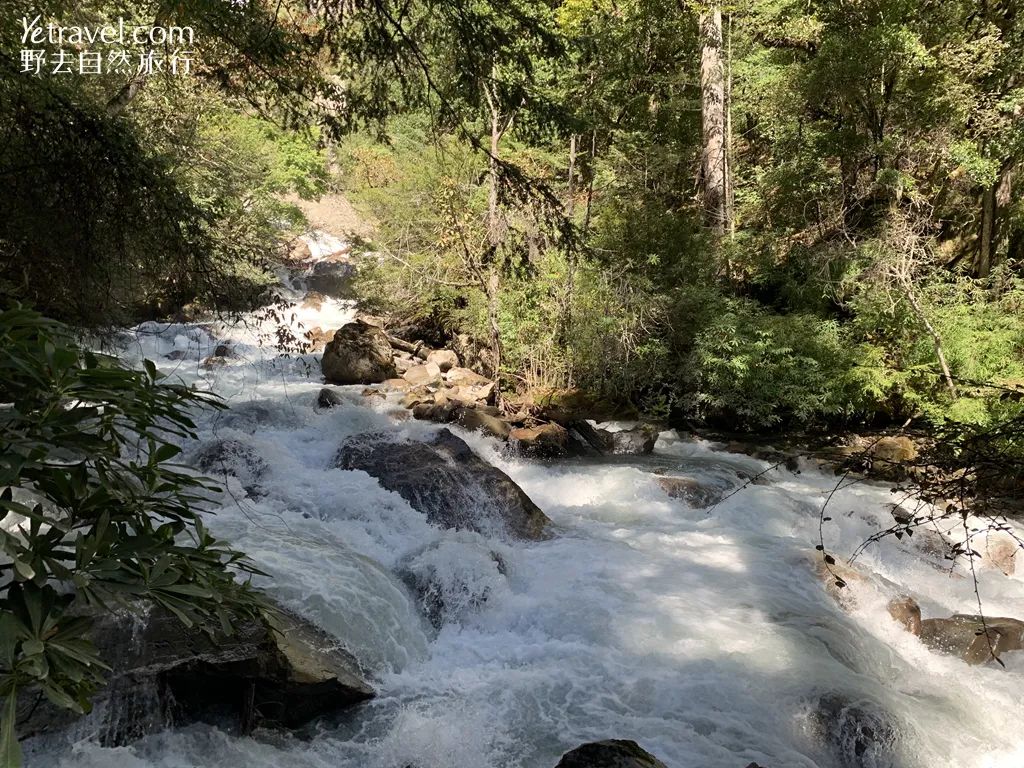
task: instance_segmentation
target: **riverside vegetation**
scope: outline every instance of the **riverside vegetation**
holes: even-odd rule
[[[975,514],[1005,533],[1005,516],[1018,514],[1024,466],[1024,203],[1018,192],[1024,158],[1024,11],[1017,2],[619,0],[343,2],[12,0],[0,20],[0,409],[6,583],[2,586],[3,760],[17,764],[17,695],[30,687],[58,706],[84,712],[103,675],[81,612],[148,600],[213,636],[266,621],[267,602],[245,582],[258,568],[205,530],[200,513],[217,489],[171,463],[190,434],[195,406],[218,407],[214,399],[87,351],[92,339],[141,321],[246,313],[283,321],[274,342],[303,353],[318,339],[340,347],[335,328],[293,334],[275,271],[294,261],[304,201],[342,193],[373,226],[373,239],[355,242],[356,273],[343,290],[389,332],[376,342],[383,374],[338,383],[395,380],[418,417],[479,427],[541,455],[564,454],[569,444],[607,453],[616,438],[587,426],[586,417],[624,415],[671,426],[741,433],[912,433],[919,440],[893,475],[955,518]],[[134,23],[194,28],[192,73],[31,74],[19,71],[21,18],[40,15],[62,26],[97,26],[119,15]],[[887,464],[873,436],[847,470]],[[887,532],[911,536],[923,519],[913,509]],[[822,543],[820,554],[833,583],[847,581]],[[989,638],[989,630],[961,619],[960,634]],[[970,536],[952,558],[974,558]],[[407,373],[435,363],[417,383]],[[676,483],[668,493],[704,493]]]

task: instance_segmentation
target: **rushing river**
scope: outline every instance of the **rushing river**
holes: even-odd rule
[[[556,536],[543,542],[514,543],[430,527],[423,516],[364,472],[331,468],[338,446],[351,434],[387,430],[398,439],[426,435],[439,427],[405,419],[398,403],[362,396],[362,387],[339,388],[349,404],[326,411],[313,407],[321,385],[317,355],[287,357],[259,344],[251,326],[148,324],[135,328],[125,343],[126,359],[149,357],[166,373],[222,395],[231,408],[203,415],[192,456],[213,439],[234,438],[251,446],[269,467],[260,477],[233,479],[211,525],[272,576],[261,583],[276,599],[341,637],[370,674],[379,696],[340,721],[318,726],[310,739],[260,731],[249,739],[202,724],[173,729],[121,748],[103,748],[76,730],[29,754],[29,765],[87,768],[553,768],[562,752],[586,740],[632,738],[673,768],[741,768],[754,761],[767,768],[871,766],[898,768],[1021,768],[1024,763],[1024,652],[1005,656],[1007,667],[975,666],[931,652],[888,617],[885,591],[861,591],[856,609],[846,613],[831,599],[812,571],[819,507],[838,479],[807,466],[799,473],[774,468],[760,484],[742,484],[768,464],[665,431],[651,456],[626,460],[537,462],[504,457],[497,441],[453,428],[482,456],[508,473],[556,524]],[[859,561],[919,601],[926,617],[978,611],[972,580],[914,542],[889,541],[868,549]],[[825,533],[830,550],[845,556],[889,518],[887,505],[897,499],[883,486],[858,483],[834,496]],[[892,745],[858,754],[854,744],[830,746],[814,722],[822,698],[836,697],[882,715]],[[988,614],[1024,617],[1022,578],[979,566],[980,587]],[[655,473],[665,471],[737,491],[712,509],[695,509],[664,494]],[[431,573],[445,595],[444,624],[431,627],[397,572]],[[296,322],[336,329],[354,310],[345,302],[328,301],[319,309],[298,309]],[[226,340],[239,356],[209,370],[199,364]]]

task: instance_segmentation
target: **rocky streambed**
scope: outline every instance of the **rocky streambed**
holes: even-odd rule
[[[129,621],[108,633],[120,665],[104,705],[79,723],[46,722],[28,748],[28,763],[37,766],[281,766],[348,768],[749,767],[1015,768],[1024,763],[1024,737],[1018,736],[1024,656],[1020,650],[1021,576],[1003,557],[978,554],[971,571],[945,557],[962,532],[937,520],[913,536],[869,547],[850,565],[843,558],[901,514],[925,514],[887,484],[856,482],[835,490],[837,476],[805,458],[755,458],[730,446],[640,424],[597,423],[543,401],[496,409],[492,385],[459,350],[427,350],[363,318],[342,298],[328,296],[302,307],[307,286],[292,276],[284,283],[295,295],[298,334],[315,327],[348,330],[321,334],[335,352],[285,356],[265,346],[257,326],[146,324],[124,336],[121,353],[128,359],[152,358],[166,374],[222,394],[229,408],[202,415],[198,439],[185,447],[191,465],[222,480],[228,492],[208,520],[213,530],[247,552],[268,575],[259,583],[285,617],[255,625],[226,646],[213,647],[154,616]],[[820,507],[831,496],[827,546],[838,558],[830,569],[816,550]],[[329,358],[341,347],[359,376],[344,384]],[[987,617],[979,620],[974,575]]]

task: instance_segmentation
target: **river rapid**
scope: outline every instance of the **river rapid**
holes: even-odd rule
[[[813,572],[819,508],[838,480],[806,464],[799,473],[773,468],[756,485],[743,482],[770,465],[670,431],[661,434],[652,456],[542,462],[507,457],[497,441],[452,427],[478,454],[510,475],[555,523],[555,536],[542,542],[507,542],[465,531],[441,530],[366,473],[331,467],[339,445],[352,434],[386,431],[397,439],[418,439],[440,427],[407,419],[398,402],[362,396],[362,387],[338,387],[347,404],[327,411],[314,407],[321,384],[318,355],[287,356],[259,341],[258,327],[215,323],[190,325],[146,323],[124,336],[121,355],[134,363],[150,357],[164,373],[222,395],[229,409],[201,414],[199,439],[185,447],[192,458],[214,439],[234,439],[248,444],[267,465],[257,477],[228,478],[226,497],[209,524],[271,575],[259,583],[280,602],[340,637],[364,666],[378,692],[377,699],[299,736],[264,731],[242,738],[205,724],[172,729],[124,747],[102,748],[81,727],[28,752],[28,765],[81,768],[553,768],[562,753],[586,740],[632,738],[672,768],[743,768],[754,761],[767,768],[882,766],[893,768],[1022,768],[1024,758],[1024,651],[1005,656],[1006,666],[969,667],[960,659],[931,652],[889,617],[885,602],[897,591],[917,597],[925,617],[978,612],[973,583],[963,565],[954,567],[916,542],[891,540],[869,547],[858,561],[891,583],[891,589],[861,589],[852,612],[838,607]],[[829,550],[843,557],[891,518],[888,505],[900,500],[887,486],[857,482],[832,497],[825,534]],[[815,713],[830,696],[879,715],[885,726],[878,748],[825,737]],[[979,564],[979,583],[987,614],[1024,618],[1023,579]],[[667,496],[657,482],[660,471],[737,491],[709,510]],[[445,608],[440,629],[428,622],[398,573],[428,574],[441,591]],[[319,309],[297,308],[293,323],[335,329],[355,313],[348,302],[328,300]],[[216,368],[199,364],[227,341],[236,355]],[[302,284],[286,278],[286,290],[301,299]]]

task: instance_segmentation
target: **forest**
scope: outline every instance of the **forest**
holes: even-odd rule
[[[313,365],[336,329],[294,322],[298,311],[326,298],[294,295],[280,277],[308,254],[313,211],[342,200],[362,226],[343,233],[353,274],[337,297],[385,324],[397,353],[452,349],[487,389],[491,433],[541,428],[551,404],[597,422],[632,421],[716,440],[820,448],[844,441],[867,448],[857,461],[838,460],[836,489],[815,490],[811,546],[839,589],[852,580],[825,534],[829,504],[848,473],[870,472],[878,440],[914,440],[910,466],[874,478],[899,483],[921,506],[882,529],[905,545],[918,528],[948,519],[966,532],[945,559],[966,564],[978,600],[960,609],[983,614],[974,539],[982,527],[1024,545],[1013,523],[1024,499],[1024,152],[1024,4],[1013,0],[5,0],[0,17],[0,507],[4,514],[0,594],[0,765],[20,766],[26,690],[62,709],[87,713],[106,668],[81,613],[146,600],[213,639],[267,619],[263,565],[243,541],[204,522],[217,484],[176,463],[184,456],[208,475],[224,458],[191,453],[209,413],[234,412],[216,388],[179,382],[148,361],[133,367],[111,351],[128,329],[254,322],[285,360]],[[797,458],[777,451],[713,507]],[[161,682],[187,701],[192,677]],[[367,457],[342,451],[344,469],[363,469]],[[769,750],[743,758],[797,765]],[[969,514],[985,521],[968,532]]]

